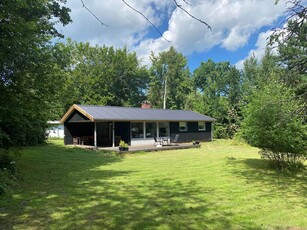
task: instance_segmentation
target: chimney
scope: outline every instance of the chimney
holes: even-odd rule
[[[144,101],[142,101],[141,104],[141,108],[147,109],[151,108],[151,104],[150,101],[146,100]]]

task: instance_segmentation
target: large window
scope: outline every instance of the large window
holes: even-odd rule
[[[154,122],[131,122],[131,138],[136,139],[151,139],[156,136],[163,137],[169,137],[169,122],[158,122],[160,123]],[[158,129],[157,127],[158,125]]]
[[[187,131],[187,122],[179,122],[179,131]]]
[[[150,123],[145,123],[146,131],[146,138],[154,137],[158,135],[156,134],[157,132],[156,123],[152,122]]]
[[[131,125],[131,132],[132,138],[144,138],[144,127],[143,122],[132,122]]]
[[[206,123],[204,122],[198,122],[198,130],[201,131],[205,131],[206,129]]]
[[[159,125],[159,136],[162,137],[168,137],[169,135],[169,123],[167,122],[160,122]]]

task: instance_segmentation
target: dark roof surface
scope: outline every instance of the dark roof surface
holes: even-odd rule
[[[76,108],[78,111],[78,107],[91,116],[94,121],[106,120],[115,121],[215,121],[215,119],[211,117],[204,115],[191,111],[185,110],[153,109],[149,109],[130,107],[103,106],[83,105],[77,105]]]

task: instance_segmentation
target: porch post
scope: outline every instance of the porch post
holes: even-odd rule
[[[143,124],[143,139],[146,140],[146,126],[144,121]]]
[[[213,122],[211,122],[211,141],[213,141]]]
[[[112,127],[112,147],[115,147],[115,123],[113,120]]]
[[[97,124],[98,123],[94,122],[94,147],[97,148]]]

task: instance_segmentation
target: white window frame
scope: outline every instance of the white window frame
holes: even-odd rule
[[[198,131],[205,131],[206,129],[206,122],[199,121],[198,124]],[[203,128],[200,128],[200,123],[203,123]]]
[[[179,122],[179,130],[180,132],[184,132],[188,131],[188,126],[187,122]],[[184,129],[181,129],[181,127],[184,127]],[[182,126],[181,124],[186,124]]]

